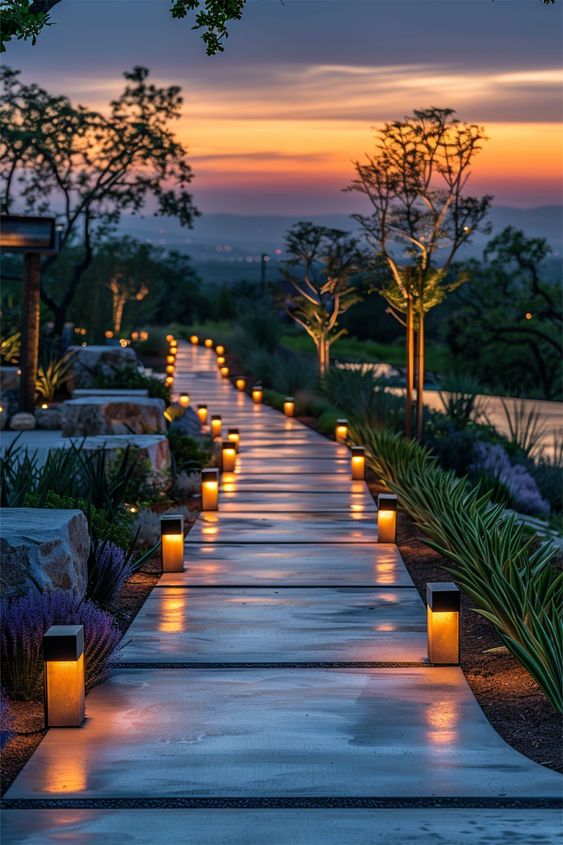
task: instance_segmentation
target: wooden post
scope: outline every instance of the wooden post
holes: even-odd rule
[[[23,314],[22,329],[21,354],[20,401],[21,410],[33,413],[35,401],[36,378],[38,359],[40,315],[40,255],[36,253],[26,253],[24,257],[23,272],[23,289],[22,310]]]

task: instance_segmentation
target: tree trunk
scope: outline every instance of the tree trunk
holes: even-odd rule
[[[23,287],[23,310],[21,354],[20,401],[21,410],[33,413],[35,402],[35,392],[39,342],[40,306],[40,255],[36,253],[29,253],[24,256]]]
[[[319,371],[319,375],[322,379],[326,373],[327,365],[328,345],[325,337],[321,337],[318,342],[317,346],[317,350]]]
[[[328,371],[330,367],[330,345],[327,340],[326,342],[325,340],[325,359],[324,363],[325,367],[325,376]]]
[[[121,331],[122,320],[123,316],[124,306],[127,303],[124,297],[118,295],[114,295],[113,320],[114,318],[114,331],[116,335]]]
[[[407,302],[406,323],[406,384],[405,407],[405,436],[408,438],[412,437],[413,409],[414,365],[414,333],[413,304],[410,297]]]
[[[421,307],[419,314],[419,321],[417,341],[417,400],[416,409],[417,431],[417,437],[418,441],[422,441],[423,427],[424,374],[424,313]]]

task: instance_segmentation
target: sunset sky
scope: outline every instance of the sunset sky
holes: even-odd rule
[[[528,206],[561,203],[561,56],[562,4],[546,7],[538,0],[286,0],[250,0],[243,20],[233,26],[223,55],[207,57],[197,34],[184,22],[171,20],[168,0],[62,0],[52,15],[56,24],[44,32],[36,48],[27,43],[10,44],[4,61],[23,72],[24,78],[100,110],[123,87],[120,73],[138,63],[149,67],[156,81],[181,85],[185,97],[184,114],[177,131],[188,147],[195,174],[193,189],[198,207],[207,212],[310,214],[351,211],[358,203],[358,197],[340,192],[353,176],[353,161],[372,149],[373,129],[418,107],[434,105],[456,108],[459,118],[484,124],[489,138],[475,165],[470,192],[493,193],[497,204]]]

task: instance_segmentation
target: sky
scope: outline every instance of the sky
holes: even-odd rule
[[[497,204],[525,207],[561,203],[562,169],[561,98],[562,2],[546,7],[538,0],[250,0],[242,21],[231,25],[224,53],[210,58],[188,22],[173,20],[168,11],[170,0],[62,0],[52,13],[54,25],[44,32],[36,46],[22,42],[9,45],[3,61],[22,72],[24,79],[101,111],[122,88],[122,72],[136,65],[148,66],[156,82],[180,85],[186,101],[175,131],[187,147],[194,172],[193,191],[196,204],[204,212],[305,215],[358,210],[359,196],[341,191],[354,176],[353,162],[373,150],[375,129],[422,106],[454,107],[460,119],[485,125],[488,139],[475,163],[468,189],[472,194],[493,193]]]

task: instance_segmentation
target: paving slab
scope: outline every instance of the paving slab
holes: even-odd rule
[[[310,511],[343,512],[347,511],[362,512],[375,512],[376,507],[372,497],[366,492],[356,493],[352,491],[346,492],[314,492],[308,493],[283,491],[263,493],[222,491],[221,498],[221,513],[236,513],[245,511],[265,513],[270,512],[297,512]]]
[[[488,797],[560,798],[561,776],[520,756],[497,736],[473,697],[459,668],[371,669],[276,669],[132,669],[119,671],[87,697],[87,720],[80,730],[52,728],[6,794],[6,799],[55,797],[58,785],[66,798],[224,797]]]
[[[283,474],[292,474],[299,475],[303,473],[318,474],[342,475],[348,479],[350,475],[350,469],[349,462],[336,459],[324,458],[313,459],[309,458],[282,458],[278,459],[272,458],[260,459],[247,455],[241,454],[237,463],[237,470],[242,475],[258,474],[266,478]]]
[[[426,660],[426,618],[425,609],[416,589],[333,588],[313,589],[241,589],[163,588],[152,592],[127,632],[127,643],[120,657],[121,662],[142,663],[206,663],[381,662],[422,662]]]
[[[279,473],[271,477],[256,474],[236,472],[238,473],[226,473],[221,476],[221,487],[231,491],[240,490],[259,492],[293,491],[306,493],[310,491],[316,492],[365,491],[365,483],[361,481],[351,482],[347,475],[341,474],[337,476],[331,473],[315,473],[283,474]]]
[[[186,539],[186,547],[207,541],[215,543],[230,542],[254,544],[271,543],[337,543],[377,543],[377,526],[373,513],[354,512],[346,513],[276,512],[260,516],[249,513],[244,514],[215,512],[201,514],[196,521]]]
[[[162,586],[202,585],[217,586],[247,585],[252,586],[379,586],[412,587],[413,583],[405,567],[397,547],[391,544],[257,544],[205,544],[186,546],[185,571],[180,573],[165,573],[158,582]]]
[[[2,842],[6,845],[52,845],[63,842],[75,845],[95,845],[99,843],[135,845],[154,845],[160,841],[175,845],[310,845],[426,845],[550,845],[563,842],[559,810],[423,809],[247,809],[200,808],[187,810],[169,809],[161,811],[154,809],[95,809],[75,810],[63,809],[7,810],[2,816]]]

